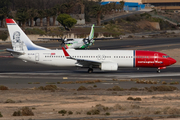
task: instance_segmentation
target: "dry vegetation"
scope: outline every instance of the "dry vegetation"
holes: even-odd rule
[[[42,118],[55,118],[53,119],[70,118],[97,117],[103,118],[107,116],[110,117],[116,117],[110,120],[115,120],[118,118],[124,116],[132,116],[131,120],[152,120],[154,119],[153,115],[162,116],[166,118],[169,117],[179,117],[180,112],[180,108],[179,103],[180,95],[178,97],[179,91],[176,87],[167,85],[161,86],[153,86],[142,89],[135,88],[125,89],[119,86],[115,86],[111,88],[104,89],[94,88],[92,84],[91,90],[90,88],[81,85],[76,89],[59,88],[55,85],[47,85],[32,89],[21,90],[14,89],[4,90],[0,90],[0,113],[0,117],[6,119],[18,119],[27,118],[24,116],[28,116],[32,119]],[[134,116],[139,116],[135,118],[137,119],[132,119]],[[130,118],[125,119],[130,120]]]

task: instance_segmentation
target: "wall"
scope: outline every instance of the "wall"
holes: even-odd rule
[[[169,3],[176,2],[180,2],[180,0],[142,0],[142,3]]]

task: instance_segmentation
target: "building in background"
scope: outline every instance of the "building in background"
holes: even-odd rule
[[[143,4],[147,7],[155,7],[156,9],[167,10],[180,10],[180,0],[123,0],[125,3],[135,3],[138,4],[136,3],[140,4],[138,5]],[[104,2],[108,2],[106,1],[113,2],[118,2],[122,0],[102,0]],[[131,6],[127,5],[126,4],[126,8],[127,6],[132,7],[134,6],[131,4],[129,5]]]
[[[180,0],[142,0],[142,3],[148,5],[153,5],[156,9],[167,10],[180,10]]]
[[[123,9],[124,11],[137,11],[145,8],[145,5],[137,2],[126,2],[124,3],[124,9]],[[105,5],[110,3],[115,2],[116,4],[120,4],[119,0],[117,3],[116,1],[103,1],[103,2],[101,2],[101,5]],[[137,0],[134,0],[134,1],[137,1]],[[138,0],[139,2],[140,0]],[[130,1],[130,0],[129,0]],[[132,1],[132,0],[131,1]]]

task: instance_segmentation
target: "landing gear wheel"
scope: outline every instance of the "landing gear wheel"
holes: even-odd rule
[[[157,69],[157,73],[160,73],[160,69]]]
[[[88,73],[93,73],[93,69],[91,68],[89,68],[88,71]]]

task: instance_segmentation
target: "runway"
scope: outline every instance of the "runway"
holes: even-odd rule
[[[23,88],[44,85],[47,83],[54,83],[66,81],[89,80],[96,80],[98,79],[107,81],[107,84],[103,84],[99,85],[104,89],[108,85],[112,86],[116,84],[116,81],[113,81],[113,79],[124,79],[128,80],[136,78],[142,79],[164,80],[169,81],[178,81],[180,74],[180,70],[179,66],[171,66],[164,70],[161,70],[161,73],[156,73],[156,68],[141,68],[138,70],[135,68],[121,68],[117,71],[113,71],[109,72],[101,71],[98,69],[94,69],[94,73],[88,74],[86,68],[66,67],[61,67],[47,66],[33,63],[29,62],[26,63],[21,60],[14,58],[0,58],[0,85],[5,85],[11,88]],[[129,40],[117,40],[95,41],[95,45],[90,47],[90,49],[98,49],[96,48],[112,50],[113,49],[133,49],[140,50],[142,49],[147,50],[151,50],[155,51],[162,50],[178,48],[180,47],[180,43],[179,38],[165,38],[159,39],[147,39],[133,40],[135,39]],[[61,44],[58,42],[52,42],[48,43],[42,42],[37,42],[38,45],[54,49],[56,48],[60,48],[58,44]],[[132,87],[141,87],[144,85],[140,86],[132,82],[128,82],[128,86],[126,82],[121,83],[117,83],[122,85],[127,88]],[[4,44],[0,46],[0,49],[11,48],[11,44]],[[72,87],[76,87],[80,85],[62,85],[63,86]],[[38,82],[41,84],[33,84],[29,85],[28,82]],[[2,52],[0,55],[5,55],[9,56],[11,54]],[[58,86],[61,86],[59,83]]]

